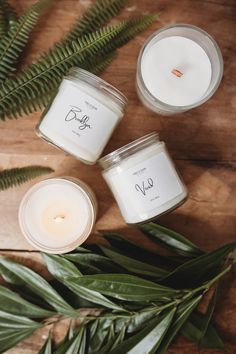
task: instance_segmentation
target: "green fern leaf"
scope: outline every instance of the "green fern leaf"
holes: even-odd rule
[[[60,43],[63,44],[76,40],[80,37],[87,34],[95,31],[99,28],[103,26],[112,18],[118,14],[121,9],[125,6],[128,0],[98,0],[95,4],[90,7],[81,18],[80,16],[68,33],[65,37]]]
[[[28,41],[29,36],[31,32],[38,20],[41,12],[50,2],[50,0],[40,0],[30,7],[22,17],[12,25],[9,32],[1,39],[0,44],[0,81],[4,81],[8,77],[11,72],[15,70],[15,65],[19,56],[24,48]]]
[[[153,22],[157,20],[159,16],[159,13],[155,13],[153,14],[148,14],[141,16],[137,17],[127,21],[125,26],[124,26],[123,30],[115,39],[115,40],[110,42],[104,49],[104,51],[101,51],[100,54],[101,55],[109,53],[115,50],[116,49],[121,47],[137,36],[140,33],[150,26]]]
[[[0,0],[0,35],[2,36],[9,31],[9,30],[17,20],[17,15],[14,8],[11,6],[7,0]],[[1,41],[1,37],[0,39]]]
[[[9,118],[16,117],[25,113],[27,114],[35,110],[45,104],[44,99],[41,100],[41,96],[45,98],[45,91],[49,93],[55,90],[58,86],[62,78],[72,66],[78,65],[86,62],[88,57],[94,57],[101,49],[105,47],[107,43],[118,35],[127,23],[123,22],[115,26],[110,26],[102,29],[96,32],[83,37],[76,41],[73,41],[70,45],[66,45],[62,47],[58,47],[51,52],[51,55],[46,55],[39,60],[38,63],[33,64],[25,71],[19,75],[13,80],[9,80],[3,83],[0,92],[0,118],[4,121],[7,115]]]
[[[90,58],[85,62],[81,64],[81,68],[82,68],[96,75],[98,75],[102,73],[111,63],[116,57],[117,59],[117,53],[118,52],[114,51],[102,57],[99,56],[94,58]]]
[[[28,167],[19,168],[7,169],[0,172],[0,190],[5,190],[11,187],[19,185],[24,183],[30,180],[40,176],[46,174],[54,172],[51,168],[47,167],[37,166],[26,166]]]

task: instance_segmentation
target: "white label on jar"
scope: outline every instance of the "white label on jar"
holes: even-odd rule
[[[42,121],[43,132],[47,134],[46,129],[58,134],[79,145],[78,146],[91,153],[95,156],[101,153],[120,117],[118,112],[115,112],[73,84],[68,81],[64,80],[60,87],[60,89],[49,110]],[[95,93],[99,96],[99,92]]]
[[[164,152],[162,152],[126,170],[122,170],[119,174],[112,176],[112,187],[118,202],[126,215],[132,215],[136,214],[141,217],[145,215],[148,217],[149,212],[162,206],[166,203],[173,199],[183,192],[183,188],[180,180],[171,162]]]

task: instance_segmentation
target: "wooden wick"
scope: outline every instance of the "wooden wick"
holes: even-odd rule
[[[54,218],[55,222],[58,223],[62,222],[65,218],[65,216],[63,215],[59,215],[55,217]]]
[[[173,74],[178,77],[180,77],[184,74],[182,72],[176,69],[174,69],[170,72]]]

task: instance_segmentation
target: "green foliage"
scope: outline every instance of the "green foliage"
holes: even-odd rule
[[[79,66],[92,72],[98,74],[114,59],[116,49],[120,47],[133,38],[157,18],[157,15],[145,15],[136,19],[125,21],[115,26],[104,28],[68,43],[62,45],[58,45],[27,68],[14,79],[6,81],[3,85],[0,94],[0,119],[12,118],[28,114],[47,105],[64,76],[72,66]]]
[[[78,248],[69,254],[61,255],[42,254],[48,269],[56,281],[50,283],[28,268],[5,258],[0,258],[0,274],[9,285],[14,287],[14,291],[0,286],[0,352],[9,349],[36,330],[50,322],[51,326],[66,318],[71,318],[71,323],[63,341],[56,348],[50,334],[47,341],[43,344],[40,354],[55,354],[74,353],[122,354],[151,353],[164,354],[178,333],[182,332],[188,339],[204,347],[219,349],[225,348],[212,323],[212,318],[216,303],[216,290],[204,315],[196,309],[206,292],[217,285],[219,280],[230,271],[235,261],[227,257],[236,247],[236,243],[224,246],[210,253],[205,253],[181,235],[153,223],[149,223],[144,228],[147,233],[155,235],[152,239],[154,250],[159,243],[160,230],[162,244],[177,252],[184,247],[184,254],[179,256],[182,261],[182,266],[175,265],[175,269],[166,276],[166,262],[161,268],[154,268],[150,255],[156,254],[140,246],[136,246],[121,235],[118,236],[104,232],[106,239],[110,241],[108,247],[96,247],[97,251],[91,251],[95,247]],[[87,299],[86,310],[74,299],[71,303],[66,300],[71,293],[80,300]],[[136,260],[133,253],[138,251],[144,253],[143,261]],[[164,285],[170,274],[175,287]],[[118,274],[106,272],[109,267],[119,268]],[[199,270],[198,282],[189,287],[189,285]],[[178,288],[179,274],[184,271],[184,279]],[[41,298],[41,307],[35,304],[37,298]],[[191,261],[186,255],[187,250],[193,255]],[[198,251],[200,255],[192,254],[193,249]],[[122,246],[126,251],[125,256],[121,253]],[[156,269],[158,275],[152,276]],[[163,259],[170,257],[162,255]],[[29,291],[32,296],[29,301]],[[207,265],[208,261],[212,270]],[[53,286],[57,283],[56,290]],[[173,242],[170,241],[173,234]],[[37,322],[32,319],[37,318]]]
[[[99,0],[87,10],[83,16],[78,18],[78,19],[72,27],[71,29],[62,40],[59,44],[63,44],[67,42],[68,43],[74,40],[76,40],[82,36],[95,31],[99,28],[103,26],[111,19],[116,16],[121,9],[127,4],[128,0]]]
[[[2,119],[5,119],[7,114],[10,117],[15,117],[19,114],[30,113],[45,103],[41,101],[41,95],[45,96],[45,92],[52,91],[59,85],[62,78],[72,66],[85,62],[87,57],[95,56],[107,43],[120,33],[126,23],[120,23],[120,24],[101,29],[80,39],[62,47],[58,47],[51,52],[51,55],[46,55],[40,59],[40,61],[31,65],[31,67],[22,73],[14,80],[10,80],[3,84],[0,94],[0,115]],[[29,101],[24,101],[26,97]]]
[[[51,173],[54,171],[52,169],[48,167],[38,166],[29,166],[25,167],[19,168],[6,169],[2,171],[0,171],[0,190],[5,190],[11,187],[17,186],[22,184],[28,181],[43,175],[46,174]]]
[[[31,32],[38,20],[41,12],[44,7],[50,3],[50,0],[39,0],[38,2],[31,6],[19,20],[15,21],[8,32],[1,38],[0,43],[0,81],[4,81],[9,75],[9,74],[15,70],[15,65],[21,53],[28,41]]]
[[[7,0],[0,0],[0,40],[3,35],[5,35],[14,24],[17,19],[17,16],[15,10],[9,3]]]

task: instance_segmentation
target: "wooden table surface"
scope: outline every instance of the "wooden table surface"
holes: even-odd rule
[[[188,201],[176,211],[159,219],[160,223],[181,232],[206,250],[210,250],[227,242],[236,241],[236,179],[235,175],[236,163],[236,64],[235,60],[236,48],[236,2],[232,0],[183,0],[179,1],[169,0],[131,0],[127,9],[121,13],[120,18],[125,18],[131,15],[161,10],[161,19],[119,51],[119,56],[102,76],[128,96],[129,104],[125,118],[115,132],[105,151],[108,152],[156,129],[167,145],[188,187],[190,194]],[[142,106],[137,97],[135,89],[135,77],[137,57],[142,43],[152,32],[161,27],[177,22],[197,25],[211,34],[217,41],[223,53],[225,66],[223,81],[214,97],[202,106],[186,113],[171,117],[163,117],[152,113]],[[78,177],[94,188],[99,202],[99,213],[96,229],[123,229],[126,234],[132,234],[139,243],[143,241],[137,231],[126,226],[111,194],[101,177],[99,166],[87,166],[65,155],[42,141],[35,135],[34,128],[41,113],[36,113],[15,121],[0,122],[0,154],[1,168],[17,167],[33,164],[47,165],[54,168],[56,176],[68,175]],[[23,261],[34,269],[43,270],[39,254],[33,251],[20,232],[17,220],[17,212],[21,198],[34,181],[19,188],[0,193],[0,212],[1,216],[0,247],[2,251]],[[58,39],[62,37],[73,21],[92,2],[88,0],[57,0],[47,15],[42,18],[33,35],[24,58],[24,64],[32,61],[41,51],[46,50]],[[224,339],[229,353],[236,353],[236,280],[233,273],[227,281],[216,311],[216,321]],[[46,331],[41,331],[25,341],[16,348],[8,352],[12,354],[36,354],[45,338]],[[194,345],[180,337],[168,352],[173,354],[198,353],[199,351]],[[11,0],[19,14],[34,1],[30,0]],[[217,353],[217,351],[202,350],[203,354]]]

